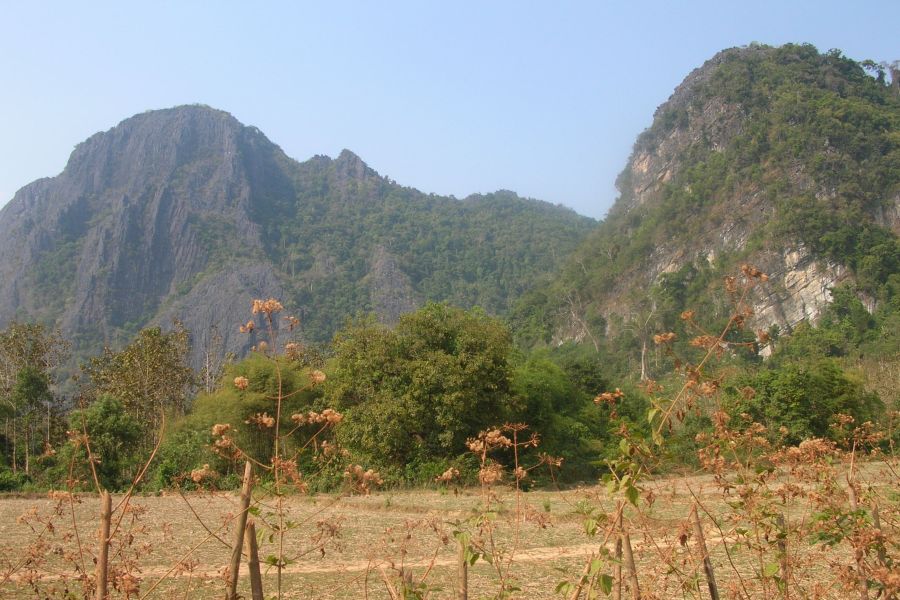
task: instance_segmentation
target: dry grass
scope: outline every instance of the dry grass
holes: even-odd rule
[[[481,490],[445,491],[425,490],[384,492],[350,498],[325,495],[291,497],[286,503],[287,519],[306,524],[297,531],[316,531],[319,523],[339,525],[339,536],[321,552],[305,556],[285,568],[284,598],[388,598],[379,570],[402,566],[412,569],[416,581],[427,572],[426,583],[433,588],[430,598],[451,598],[456,554],[449,523],[462,521],[482,512]],[[223,572],[230,554],[228,547],[207,532],[213,531],[226,542],[232,540],[227,525],[237,506],[236,494],[193,494],[187,497],[191,508],[177,495],[136,498],[135,561],[132,571],[140,580],[141,594],[169,573],[169,577],[148,596],[152,598],[220,598],[224,588]],[[510,573],[522,590],[516,598],[559,598],[554,589],[559,581],[576,579],[590,554],[598,550],[599,541],[584,534],[584,509],[593,507],[597,516],[614,512],[616,499],[597,486],[560,492],[538,491],[523,494],[525,513]],[[727,512],[720,490],[709,475],[655,480],[644,487],[656,497],[651,506],[629,514],[639,571],[651,598],[682,596],[681,580],[664,575],[672,565],[696,570],[697,556],[692,556],[691,543],[683,546],[678,541],[695,497],[715,516]],[[80,590],[67,557],[78,552],[65,499],[62,514],[54,520],[54,530],[43,535],[46,544],[33,545],[41,530],[35,517],[52,514],[60,499],[5,498],[0,503],[0,568],[18,562],[29,551],[38,550],[33,569],[24,568],[0,590],[3,598],[28,598],[63,595],[65,589]],[[498,491],[496,545],[510,552],[514,549],[515,491]],[[94,552],[99,506],[95,496],[83,496],[73,509],[85,553]],[[722,591],[739,585],[723,549],[722,536],[707,518],[707,540]],[[480,560],[470,572],[470,598],[496,593],[496,578],[492,568]],[[896,480],[881,462],[865,464],[861,473],[868,481],[881,482],[874,491],[884,496],[897,495]],[[794,550],[796,563],[811,562],[803,577],[816,576],[815,561],[826,564],[820,550],[807,545]],[[742,576],[753,578],[756,567],[753,555],[731,542],[729,548]],[[833,574],[822,572],[823,581],[834,581],[828,596],[841,599],[846,593]],[[171,568],[186,556],[191,556],[186,568],[170,574]],[[261,557],[274,552],[273,543],[262,539]],[[288,556],[304,542],[299,532]],[[123,559],[112,546],[113,568]],[[807,517],[788,513],[789,520]],[[246,577],[238,591],[246,592]],[[126,597],[119,589],[113,597]],[[274,579],[274,568],[266,580]]]

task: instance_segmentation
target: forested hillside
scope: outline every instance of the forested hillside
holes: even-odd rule
[[[596,223],[570,210],[503,191],[459,200],[426,194],[384,178],[347,150],[334,160],[321,155],[299,164],[255,128],[244,126],[227,113],[202,106],[185,106],[140,114],[78,145],[61,175],[27,185],[0,212],[0,326],[13,321],[37,321],[57,327],[73,342],[76,358],[99,352],[105,346],[122,347],[143,327],[181,321],[192,334],[192,363],[198,368],[207,354],[244,353],[254,342],[236,338],[236,327],[253,297],[278,296],[303,319],[305,340],[324,343],[350,317],[372,311],[389,324],[427,300],[446,301],[463,307],[480,306],[495,314],[504,314],[512,302],[541,274],[555,269]]]
[[[862,65],[833,50],[823,54],[810,45],[787,45],[776,48],[756,45],[723,51],[689,75],[654,116],[653,125],[638,138],[628,164],[617,180],[620,196],[609,214],[547,286],[532,290],[519,306],[513,321],[522,338],[530,343],[573,340],[598,343],[606,336],[630,336],[633,350],[646,345],[649,332],[677,326],[680,312],[692,308],[719,319],[728,311],[713,290],[742,263],[752,263],[770,275],[769,283],[754,292],[752,324],[756,329],[790,332],[799,322],[816,321],[832,297],[831,288],[845,285],[882,325],[897,311],[900,293],[900,94],[874,62]]]

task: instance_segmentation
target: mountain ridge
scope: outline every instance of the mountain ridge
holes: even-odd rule
[[[334,158],[319,155],[301,163],[289,157],[257,128],[243,125],[227,112],[192,104],[138,114],[78,144],[61,174],[26,184],[0,212],[0,324],[29,318],[52,324],[77,341],[77,353],[97,352],[102,345],[121,346],[141,327],[180,319],[194,333],[195,364],[212,341],[210,326],[214,324],[224,339],[224,348],[242,355],[254,341],[234,335],[237,325],[246,320],[251,297],[278,296],[305,320],[308,341],[325,341],[349,317],[372,310],[389,322],[426,300],[444,300],[467,306],[480,305],[501,314],[511,302],[511,288],[523,288],[537,274],[555,266],[546,256],[566,254],[595,223],[567,209],[501,192],[458,200],[423,193],[385,179],[349,149]],[[493,218],[505,211],[505,221]]]
[[[518,306],[514,320],[527,339],[556,343],[593,340],[641,327],[644,320],[659,328],[674,328],[680,311],[697,307],[713,321],[728,311],[719,288],[723,276],[735,274],[742,263],[753,263],[771,275],[768,284],[752,298],[754,328],[788,331],[803,320],[815,321],[831,299],[831,287],[849,283],[871,312],[896,302],[900,264],[900,139],[900,99],[895,89],[865,73],[862,65],[833,51],[821,55],[812,45],[789,44],[779,47],[755,45],[722,51],[686,76],[669,99],[656,110],[653,124],[638,137],[627,165],[616,181],[620,194],[607,217],[573,254],[547,289],[533,294]]]

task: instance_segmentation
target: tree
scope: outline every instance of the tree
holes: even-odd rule
[[[196,383],[196,375],[188,365],[189,335],[180,323],[176,323],[173,331],[164,334],[159,327],[145,329],[139,332],[135,340],[118,353],[106,348],[101,356],[93,358],[82,369],[90,378],[89,395],[96,397],[108,394],[120,401],[129,413],[147,426],[154,428],[158,426],[163,412],[170,412],[180,416],[185,413],[189,396]]]
[[[370,320],[354,323],[335,336],[335,366],[326,388],[326,402],[346,415],[339,437],[346,445],[383,464],[401,467],[413,461],[425,461],[462,453],[466,438],[503,419],[510,409],[510,368],[507,360],[511,347],[510,333],[502,324],[477,309],[468,311],[433,303],[401,318],[395,329],[391,330]]]
[[[91,455],[94,459],[93,467],[102,489],[118,490],[130,483],[141,460],[144,456],[141,450],[142,428],[138,420],[127,412],[123,404],[112,396],[102,395],[88,407],[73,411],[69,418],[70,431],[86,433]],[[78,482],[91,489],[93,474],[87,455],[87,445],[82,438],[75,437],[78,443],[68,443],[58,455],[57,481],[67,479],[71,464]]]
[[[818,437],[827,438],[832,436],[831,424],[838,414],[851,415],[857,423],[876,420],[884,411],[884,406],[878,396],[865,390],[861,382],[849,377],[832,359],[821,359],[808,362],[787,362],[775,368],[767,369],[755,375],[739,378],[729,390],[728,412],[737,415],[746,413],[755,421],[767,426],[771,435],[775,436],[781,427],[785,443],[796,444],[805,439]]]
[[[46,374],[52,384],[52,371],[69,357],[69,343],[63,339],[59,331],[50,331],[43,325],[35,323],[22,323],[14,322],[0,332],[0,393],[8,394],[14,385],[21,369],[27,366],[35,368]]]
[[[30,475],[30,458],[33,452],[35,434],[34,430],[35,422],[40,420],[45,407],[48,411],[53,398],[49,388],[49,378],[43,371],[31,366],[27,366],[19,371],[16,382],[11,395],[11,407],[13,415],[23,431],[25,459],[24,467],[26,475]],[[16,471],[16,441],[14,437],[13,444],[13,466]]]
[[[0,414],[4,419],[4,436],[14,472],[18,471],[18,455],[21,432],[25,442],[25,472],[30,470],[29,460],[35,437],[34,428],[40,414],[47,414],[45,443],[50,443],[50,417],[55,398],[51,391],[54,370],[69,357],[69,345],[58,331],[50,331],[42,324],[14,322],[0,332]]]

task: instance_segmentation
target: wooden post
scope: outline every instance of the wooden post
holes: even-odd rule
[[[641,597],[635,561],[634,560],[629,534],[623,530],[622,535],[624,558],[629,570],[630,582],[633,600],[640,600]]]
[[[874,528],[878,530],[879,534],[881,534],[882,530],[878,505],[876,504],[873,508],[872,512]],[[884,542],[878,544],[877,554],[879,561],[883,566],[887,566],[887,557]]]
[[[468,567],[467,554],[468,546],[462,540],[458,540],[457,571],[457,583],[456,596],[457,600],[468,600],[468,575],[467,571]]]
[[[691,518],[693,522],[694,533],[702,556],[704,570],[710,594],[712,600],[719,600],[719,595],[712,565],[706,544],[701,521],[700,521],[696,503],[691,507]]]
[[[579,600],[580,597],[585,584],[589,582],[589,576],[591,568],[591,564],[594,560],[595,554],[592,552],[584,567],[581,575],[568,600]]]
[[[622,567],[623,553],[622,526],[622,508],[620,505],[616,525],[617,534],[616,538],[615,553],[616,562],[614,570],[614,587],[613,596],[614,600],[622,600],[623,580],[623,571]]]
[[[237,594],[236,590],[244,541],[244,535],[247,522],[251,496],[252,465],[248,460],[245,464],[239,511],[236,521],[235,534],[230,565],[228,587],[226,595],[226,600],[237,600]]]
[[[100,519],[99,542],[99,548],[96,569],[96,600],[107,600],[108,596],[108,560],[112,507],[110,494],[106,491],[102,491],[100,495],[101,506]]]
[[[859,585],[859,596],[861,600],[868,600],[868,585],[866,577],[863,571],[863,561],[861,556],[856,556],[857,574]],[[853,483],[848,475],[847,481],[848,485],[848,492],[850,508],[854,512],[858,510],[858,505],[856,493]]]
[[[788,554],[787,542],[788,530],[786,524],[785,518],[783,513],[779,513],[777,517],[777,524],[780,529],[777,543],[780,555],[781,575],[783,586],[783,591],[782,595],[785,600],[789,600],[790,586],[790,562]]]
[[[258,551],[255,527],[254,521],[249,521],[246,526],[246,535],[245,537],[248,550],[248,562],[251,591],[252,600],[264,600]]]

